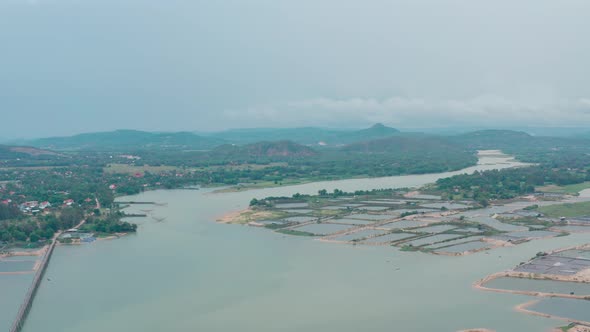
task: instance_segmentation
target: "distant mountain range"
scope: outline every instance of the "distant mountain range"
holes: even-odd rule
[[[390,136],[400,134],[399,130],[378,123],[369,128],[360,130],[339,130],[310,127],[296,128],[271,128],[249,129],[236,129],[215,133],[209,134],[209,137],[214,137],[235,144],[244,144],[262,141],[275,141],[288,140],[307,145],[323,145],[332,146],[343,145],[359,141],[376,139]]]
[[[269,129],[240,129],[201,135],[189,132],[159,133],[130,130],[81,134],[67,137],[52,137],[19,142],[20,146],[33,147],[42,151],[97,151],[120,152],[159,151],[209,151],[205,154],[200,154],[203,158],[219,160],[246,159],[254,157],[277,159],[302,158],[315,156],[324,149],[336,150],[352,153],[386,153],[403,154],[411,151],[456,150],[472,151],[480,149],[500,149],[510,153],[520,152],[526,150],[531,153],[542,150],[578,147],[585,149],[590,143],[588,138],[573,138],[534,136],[521,131],[503,130],[482,130],[451,136],[403,132],[381,124],[376,124],[369,128],[360,130],[338,130],[315,128]],[[13,149],[8,151],[5,145],[5,155],[18,153]]]
[[[88,133],[64,137],[54,137],[37,139],[14,143],[20,145],[25,145],[54,150],[87,151],[119,151],[157,149],[184,150],[209,150],[225,144],[237,144],[241,145],[264,141],[283,141],[287,140],[306,145],[323,145],[332,146],[343,145],[359,141],[370,140],[401,134],[399,130],[385,126],[381,124],[377,124],[369,128],[361,130],[335,130],[316,128],[264,129],[238,129],[204,135],[200,135],[189,132],[157,133],[133,130],[119,130],[107,132]]]
[[[83,150],[96,151],[120,151],[154,149],[162,149],[183,150],[181,149],[207,150],[226,143],[225,141],[211,137],[204,137],[188,132],[160,133],[156,133],[132,130],[118,130],[109,132],[88,133],[65,137],[56,137],[37,139],[29,141],[25,141],[24,144],[47,149],[58,150],[70,150],[79,151]]]
[[[590,146],[590,140],[582,137],[569,137],[533,136],[527,133],[521,131],[501,130],[482,130],[454,136],[450,136],[445,139],[450,142],[472,150],[485,149],[500,149],[508,152],[521,151],[525,149],[530,151],[552,149],[556,150],[564,148],[585,148]]]

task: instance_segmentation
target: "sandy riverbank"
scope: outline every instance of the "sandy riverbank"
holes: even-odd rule
[[[260,211],[250,208],[242,210],[229,212],[218,218],[215,220],[219,223],[228,224],[246,224],[258,221],[259,220],[267,220],[275,218],[279,219],[286,216],[285,215],[274,211],[265,211],[267,210]]]
[[[247,208],[247,209],[229,212],[220,217],[216,219],[217,222],[222,223],[233,223],[243,214],[249,212],[253,211],[252,210],[251,208]]]

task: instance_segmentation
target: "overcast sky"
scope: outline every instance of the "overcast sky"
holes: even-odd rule
[[[590,126],[590,0],[429,0],[207,0],[0,0],[0,120],[2,137],[33,137],[127,128],[160,131],[185,130],[215,130],[240,127],[292,127],[296,126],[361,127],[378,121],[395,127],[511,126],[522,122],[527,125]]]

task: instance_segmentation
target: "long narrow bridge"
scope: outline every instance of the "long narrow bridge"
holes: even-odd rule
[[[58,233],[53,239],[51,244],[46,252],[36,273],[32,283],[26,294],[15,319],[12,326],[9,331],[12,332],[20,332],[25,322],[27,316],[31,308],[34,298],[42,280],[57,241]]]

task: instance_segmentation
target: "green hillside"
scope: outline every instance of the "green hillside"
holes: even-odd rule
[[[394,128],[388,127],[382,124],[376,124],[372,127],[360,130],[343,130],[327,129],[310,127],[294,128],[269,128],[247,129],[237,129],[211,134],[210,136],[236,144],[245,144],[263,141],[274,141],[289,140],[300,144],[309,145],[320,145],[336,146],[361,141],[371,140],[381,138],[397,135],[401,132]]]
[[[58,150],[69,150],[114,151],[120,151],[140,149],[210,149],[214,147],[226,143],[219,139],[207,137],[202,137],[189,132],[159,133],[155,133],[132,130],[118,130],[109,132],[88,133],[65,137],[56,137],[37,139],[25,143],[33,146]]]

